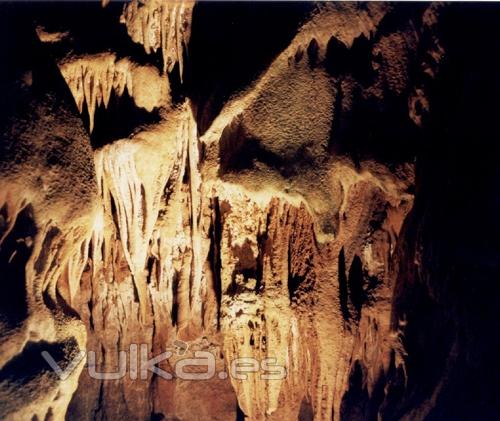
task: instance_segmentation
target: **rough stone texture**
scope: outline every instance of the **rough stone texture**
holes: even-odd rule
[[[55,64],[42,54],[34,31],[17,32],[16,14],[2,13],[2,31],[18,35],[15,46],[2,43],[0,61],[11,65],[2,68],[1,88],[2,96],[0,163],[1,188],[0,193],[0,230],[1,246],[0,255],[3,291],[1,300],[0,385],[1,406],[0,418],[25,419],[49,415],[62,420],[76,387],[84,362],[80,362],[69,378],[63,384],[41,357],[41,352],[48,351],[64,370],[69,360],[86,347],[86,329],[77,314],[67,306],[60,290],[63,284],[66,291],[77,292],[78,280],[85,265],[87,244],[84,239],[92,226],[97,207],[97,188],[91,148],[81,120],[78,116],[70,93]],[[30,53],[29,57],[19,60],[17,48]]]
[[[493,419],[500,414],[497,383],[498,257],[498,146],[491,139],[498,109],[499,68],[488,58],[499,54],[498,7],[376,3],[262,4],[200,3],[135,0],[131,3],[2,5],[1,77],[0,268],[5,292],[0,300],[0,417],[7,419],[268,420],[391,419]],[[215,355],[216,375],[208,380],[164,379],[148,371],[145,377],[98,380],[91,372],[118,372],[121,353],[143,345],[148,358],[174,351],[157,366],[173,374],[178,363],[203,351]],[[269,380],[256,371],[243,380],[228,375],[232,360],[245,357],[275,359],[270,370],[286,367],[286,378]],[[61,382],[39,354],[46,349],[64,369],[81,349],[94,353]]]

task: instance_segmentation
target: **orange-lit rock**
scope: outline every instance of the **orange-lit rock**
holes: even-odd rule
[[[473,272],[490,280],[495,260],[493,252],[484,260],[466,248],[471,237],[480,246],[485,238],[454,234],[461,220],[466,232],[471,210],[460,201],[462,185],[469,201],[473,191],[461,174],[467,153],[461,136],[469,133],[465,100],[475,96],[463,80],[474,80],[476,68],[464,59],[456,40],[467,10],[436,4],[329,3],[313,4],[214,4],[135,0],[126,4],[15,6],[5,8],[4,28],[29,57],[24,60],[3,41],[0,59],[13,70],[1,74],[2,98],[0,176],[0,272],[11,293],[0,299],[0,415],[1,419],[276,420],[440,419],[477,412],[485,419],[496,410],[491,400],[471,396],[475,366],[482,374],[490,351],[474,331],[482,298],[466,306],[467,297],[489,293],[493,302],[499,301],[496,289],[473,283]],[[89,352],[65,381],[57,377],[40,352],[53,353],[65,368],[79,351]],[[475,160],[468,175],[490,198],[495,196]],[[201,358],[213,360],[213,374],[203,381],[184,378],[179,366],[192,376],[205,373],[207,365],[193,363]],[[158,358],[155,372],[132,365],[142,358]],[[246,358],[246,379],[234,371],[235,361]],[[495,303],[483,307],[491,320],[485,326],[495,326]],[[448,120],[460,116],[465,128],[454,130]],[[467,392],[473,404],[451,404]],[[486,17],[475,9],[476,31]],[[119,373],[115,379],[102,379],[95,373]],[[493,220],[494,212],[485,211],[485,226]]]

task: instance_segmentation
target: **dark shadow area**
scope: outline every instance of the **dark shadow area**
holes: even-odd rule
[[[329,150],[333,155],[349,155],[356,164],[365,159],[373,159],[391,166],[400,162],[410,162],[417,152],[420,132],[408,114],[408,96],[413,85],[419,83],[418,52],[415,57],[408,57],[409,63],[408,84],[403,92],[391,91],[384,81],[381,94],[371,95],[366,89],[380,85],[385,75],[384,60],[393,60],[393,57],[384,57],[380,52],[376,53],[373,48],[381,37],[401,31],[412,22],[419,26],[426,3],[414,3],[410,5],[399,4],[383,18],[374,35],[369,39],[364,35],[357,37],[349,48],[333,36],[328,42],[325,63],[325,68],[334,79],[335,87],[337,91],[333,122],[330,135]],[[349,92],[344,92],[342,82],[347,83],[349,87]],[[375,70],[375,65],[379,66],[379,70]]]
[[[362,397],[359,387],[359,372],[352,371],[353,391],[344,396],[343,408],[348,420],[368,401],[377,406],[382,419],[399,419],[411,413],[427,413],[425,420],[495,420],[500,415],[500,393],[498,356],[500,352],[500,338],[497,333],[500,319],[500,219],[500,168],[498,161],[500,146],[497,140],[500,90],[500,7],[475,4],[455,4],[442,11],[438,27],[438,35],[446,52],[440,73],[430,87],[430,114],[419,137],[417,160],[416,197],[414,206],[403,228],[398,248],[399,262],[393,309],[393,328],[398,330],[400,321],[404,321],[401,337],[405,351],[405,367],[395,367],[393,361],[387,377],[384,401],[376,404],[373,398]]]
[[[245,421],[245,417],[246,418],[244,413],[241,409],[239,405],[237,403],[236,414],[236,421]]]
[[[301,23],[315,6],[312,2],[216,2],[204,1],[196,4],[193,13],[192,34],[188,53],[187,92],[197,106],[197,121],[200,134],[204,133],[229,97],[246,86],[255,79],[288,44],[295,35]]]
[[[79,349],[75,339],[71,338],[65,342],[57,343],[49,343],[44,341],[27,343],[21,353],[8,362],[0,371],[0,382],[14,382],[18,384],[25,384],[37,377],[46,372],[51,372],[55,380],[56,374],[43,356],[43,351],[48,352],[50,356],[63,371],[68,366],[71,361],[71,355]]]
[[[94,54],[109,51],[116,53],[118,59],[125,57],[131,57],[140,64],[150,63],[156,65],[159,70],[163,68],[160,50],[153,54],[147,55],[142,44],[134,43],[128,35],[126,26],[120,23],[120,17],[125,1],[112,1],[104,9],[99,1],[74,1],[60,2],[40,1],[42,2],[18,3],[16,7],[25,9],[24,13],[33,23],[34,27],[39,26],[44,28],[47,33],[58,32],[63,33],[69,30],[69,35],[64,37],[60,42],[48,45],[52,58],[61,58],[67,55],[69,50],[73,55],[86,54]]]
[[[309,398],[304,397],[301,402],[298,418],[298,421],[310,421],[314,419],[314,410],[311,402]]]
[[[344,248],[342,247],[339,253],[338,262],[338,271],[339,293],[339,299],[341,311],[344,319],[347,322],[350,318],[350,314],[348,304],[348,281],[346,273],[346,269],[345,256]]]
[[[92,147],[96,149],[120,139],[127,138],[135,132],[140,131],[141,127],[157,123],[161,120],[158,109],[150,112],[136,106],[133,100],[126,89],[121,97],[116,95],[113,90],[111,94],[109,103],[107,109],[103,105],[96,108],[94,118],[94,128],[90,136]],[[84,105],[82,119],[87,130],[89,126],[89,118],[86,105]]]
[[[3,402],[0,406],[0,418],[5,419],[11,413],[26,402],[32,402],[34,398],[39,398],[40,390],[48,396],[58,384],[57,375],[44,357],[51,357],[63,372],[66,369],[79,350],[75,338],[69,338],[63,342],[51,343],[45,341],[33,342],[27,342],[21,352],[5,364],[0,371],[0,382],[2,386],[2,394],[9,397],[8,401]]]
[[[361,260],[359,256],[355,255],[351,264],[349,271],[348,283],[349,289],[349,297],[354,309],[356,313],[356,317],[359,319],[361,314],[361,310],[362,306],[365,301],[364,280],[362,264]]]
[[[34,240],[37,230],[34,219],[32,206],[27,205],[19,214],[11,231],[1,244],[0,251],[0,262],[1,284],[3,292],[0,296],[0,320],[8,325],[13,326],[23,321],[27,315],[27,303],[25,275],[25,268],[32,252]],[[3,207],[0,211],[2,221],[6,221],[8,216]]]

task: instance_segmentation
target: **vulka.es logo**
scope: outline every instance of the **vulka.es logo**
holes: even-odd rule
[[[148,344],[131,344],[128,351],[119,351],[118,356],[118,366],[115,372],[98,372],[96,366],[96,353],[92,351],[85,352],[81,350],[63,369],[46,350],[41,353],[44,359],[61,380],[66,380],[79,365],[86,356],[88,361],[86,367],[90,377],[99,380],[118,380],[128,375],[131,380],[141,379],[146,381],[149,372],[154,374],[166,380],[177,378],[185,380],[207,380],[213,378],[216,374],[221,379],[228,378],[228,373],[224,371],[216,373],[216,360],[213,353],[206,351],[194,351],[194,358],[182,358],[175,361],[173,374],[158,367],[160,363],[172,357],[174,353],[169,350],[148,359]],[[260,373],[261,380],[280,380],[285,378],[287,374],[286,368],[277,364],[276,358],[267,358],[260,361],[253,358],[238,358],[231,361],[229,373],[234,380],[246,380],[249,373]],[[184,343],[180,346],[176,340],[177,355],[184,355],[189,345]]]

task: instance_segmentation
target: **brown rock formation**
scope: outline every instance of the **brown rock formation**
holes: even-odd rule
[[[0,269],[5,292],[0,299],[0,417],[7,419],[268,420],[395,419],[487,419],[499,414],[495,359],[499,341],[490,338],[498,323],[498,248],[494,248],[499,173],[490,136],[500,83],[486,56],[498,53],[498,34],[486,35],[500,20],[497,8],[427,4],[344,3],[264,4],[202,3],[135,0],[129,3],[0,5],[2,30],[0,197]],[[71,374],[63,380],[51,367],[46,355]],[[472,234],[470,224],[480,205],[483,217]],[[460,32],[468,21],[472,27],[470,36]],[[136,365],[144,359],[152,359],[148,366]],[[478,105],[479,91],[488,99]],[[472,137],[484,151],[469,144]]]

